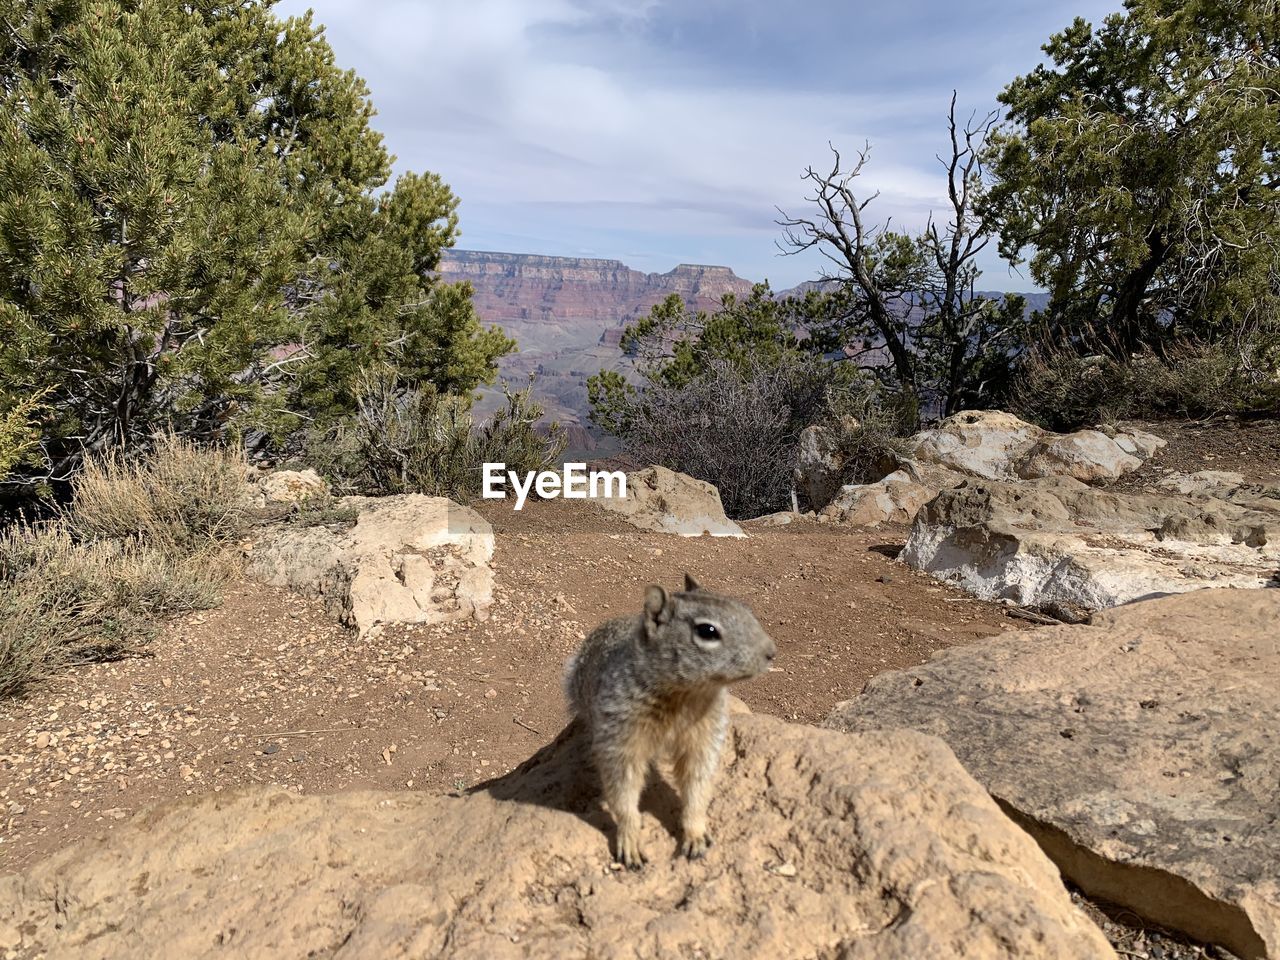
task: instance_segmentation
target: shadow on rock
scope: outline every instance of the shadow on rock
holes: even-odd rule
[[[552,742],[546,745],[508,774],[479,784],[467,791],[468,794],[486,793],[496,799],[525,803],[573,814],[606,835],[612,850],[617,838],[613,819],[603,806],[598,776],[591,763],[589,734],[578,720],[569,723]],[[673,838],[679,838],[680,801],[677,793],[659,771],[651,768],[641,799],[641,812],[653,815]]]

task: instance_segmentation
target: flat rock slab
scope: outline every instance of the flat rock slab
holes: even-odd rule
[[[1005,599],[1030,607],[1100,609],[1156,595],[1217,587],[1257,587],[1280,584],[1280,500],[1260,495],[1246,500],[1167,494],[1115,493],[1090,487],[1070,477],[1053,477],[1021,482],[967,480],[942,492],[918,511],[901,557],[910,566],[952,583],[983,599]]]
[[[409,792],[302,797],[276,788],[206,798],[148,811],[102,840],[86,842],[0,883],[0,949],[53,958],[289,957],[380,958],[818,958],[856,960],[1115,958],[1103,935],[1071,904],[1054,867],[1029,837],[1013,825],[938,739],[906,730],[849,735],[741,715],[735,720],[709,818],[717,843],[703,861],[675,859],[675,801],[664,780],[652,779],[644,800],[644,844],[653,862],[638,874],[610,869],[604,814],[583,759],[585,744],[574,727],[512,774],[471,795],[438,797]]]
[[[1280,956],[1280,590],[1208,590],[1143,602],[1094,615],[1092,625],[1039,629],[950,649],[920,668],[880,675],[868,683],[862,695],[837,707],[826,725],[851,732],[903,725],[943,737],[966,767],[1085,891],[1126,906],[1147,918],[1250,958]]]

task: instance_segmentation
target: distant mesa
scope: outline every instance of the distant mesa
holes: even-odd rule
[[[532,382],[533,393],[551,418],[567,426],[571,453],[593,452],[600,437],[588,420],[587,377],[603,369],[632,373],[632,362],[620,349],[624,326],[643,317],[672,293],[680,294],[693,309],[716,310],[724,293],[746,296],[754,285],[726,266],[682,264],[665,273],[647,273],[632,269],[619,260],[455,250],[446,252],[438,272],[447,281],[468,281],[473,286],[475,307],[485,325],[498,325],[517,341],[520,351],[500,361],[500,377],[517,389]],[[482,417],[497,409],[499,390],[483,390],[476,410]]]
[[[474,286],[476,307],[486,322],[560,326],[590,324],[593,343],[604,327],[616,326],[643,315],[673,292],[682,295],[700,309],[715,307],[724,293],[749,294],[753,282],[736,276],[728,266],[681,264],[666,273],[646,273],[630,268],[618,260],[452,250],[445,253],[439,272],[447,281],[467,280]]]

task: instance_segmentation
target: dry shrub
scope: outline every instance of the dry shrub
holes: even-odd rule
[[[728,517],[749,518],[788,507],[800,432],[807,426],[825,420],[832,378],[831,365],[818,358],[794,355],[771,362],[749,362],[739,366],[718,357],[709,361],[699,377],[683,385],[649,383],[628,412],[622,438],[629,454],[642,462],[659,464],[716,485]]]
[[[1159,357],[1152,353],[1141,353],[1122,361],[1106,355],[1082,355],[1071,344],[1051,344],[1033,349],[1022,359],[1013,387],[1010,406],[1015,414],[1059,432],[1127,419],[1208,418],[1216,415],[1250,413],[1268,406],[1267,381],[1247,345],[1234,347],[1185,341],[1167,346]]]
[[[564,432],[554,424],[545,431],[538,425],[544,413],[527,390],[507,393],[505,404],[486,421],[475,424],[467,398],[440,394],[428,388],[401,389],[387,378],[368,374],[362,382],[357,414],[337,427],[309,438],[302,458],[328,478],[336,488],[371,495],[419,493],[466,501],[479,497],[482,487],[482,465],[486,462],[505,462],[507,469],[522,472],[547,470],[557,465],[565,447]]]
[[[123,656],[138,650],[151,638],[157,619],[177,612],[212,607],[219,601],[220,591],[234,568],[222,555],[208,551],[179,557],[130,541],[77,542],[64,522],[53,521],[38,525],[16,524],[0,533],[0,696],[11,696],[61,666]]]
[[[118,452],[87,463],[73,482],[72,504],[64,519],[78,540],[134,540],[168,553],[187,554],[234,538],[243,532],[246,462],[241,452],[232,449],[201,447],[175,435],[160,435],[148,455],[130,460]]]
[[[879,390],[856,388],[832,391],[829,401],[830,410],[827,425],[834,435],[835,444],[842,467],[842,483],[861,484],[876,482],[897,468],[904,446],[904,438],[914,433],[918,415],[914,404],[897,396]]]
[[[15,523],[0,531],[0,696],[13,696],[61,666],[129,655],[141,649],[151,637],[159,620],[174,613],[217,605],[223,587],[238,566],[224,545],[243,531],[244,459],[234,452],[200,448],[178,437],[162,436],[149,453],[132,462],[117,454],[89,463],[73,482],[73,501],[52,519],[39,524]]]

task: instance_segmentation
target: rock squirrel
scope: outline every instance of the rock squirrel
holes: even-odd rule
[[[648,586],[640,615],[609,620],[596,628],[566,664],[565,689],[571,711],[589,729],[592,758],[617,829],[616,860],[629,868],[638,870],[646,859],[639,848],[640,821],[639,800],[651,765],[665,753],[671,757],[682,803],[682,852],[691,859],[702,857],[711,843],[706,831],[706,812],[727,726],[727,685],[763,673],[776,654],[776,646],[748,608],[736,600],[706,591],[686,574],[684,592],[669,593],[660,586]]]

